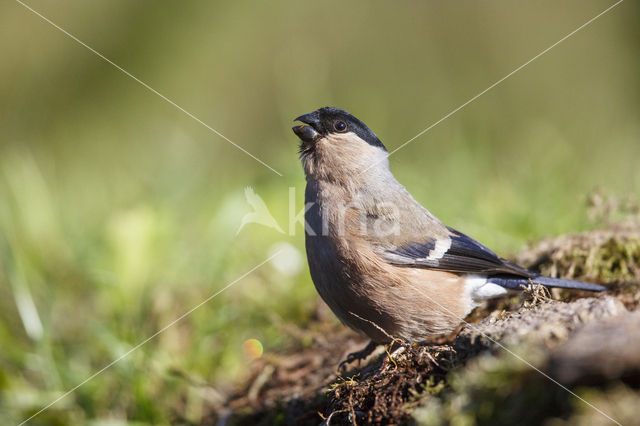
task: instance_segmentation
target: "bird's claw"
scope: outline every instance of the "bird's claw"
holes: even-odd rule
[[[377,348],[378,344],[372,341],[365,347],[361,350],[353,352],[348,354],[346,359],[340,363],[338,369],[342,372],[347,365],[352,363],[357,360],[359,366],[361,361],[365,359]]]

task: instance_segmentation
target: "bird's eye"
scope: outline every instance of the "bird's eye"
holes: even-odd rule
[[[333,125],[334,129],[339,132],[343,132],[346,131],[347,127],[346,123],[342,121],[335,121]]]

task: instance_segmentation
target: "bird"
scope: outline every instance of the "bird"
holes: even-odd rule
[[[387,344],[397,339],[406,342],[423,342],[434,336],[448,334],[455,330],[474,309],[486,300],[528,287],[533,283],[543,286],[604,292],[605,286],[540,275],[499,256],[484,245],[463,233],[446,225],[419,203],[395,177],[390,170],[387,150],[375,133],[361,121],[346,111],[335,107],[323,107],[293,120],[302,123],[291,128],[300,140],[299,153],[306,178],[305,201],[305,245],[310,275],[318,293],[342,323],[370,338],[371,342],[357,357],[362,358],[379,344]]]

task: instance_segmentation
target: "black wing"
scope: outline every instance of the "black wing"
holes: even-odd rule
[[[384,252],[386,260],[394,264],[427,268],[454,272],[488,274],[507,274],[525,277],[533,277],[535,274],[498,256],[487,247],[455,229],[447,227],[450,232],[449,236],[444,239],[420,243],[412,243],[406,246]]]

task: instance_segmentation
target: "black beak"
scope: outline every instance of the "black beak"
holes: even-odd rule
[[[320,123],[316,113],[308,113],[298,117],[293,121],[299,121],[306,124],[302,125],[294,126],[292,129],[295,134],[304,142],[310,143],[316,140],[320,135],[319,131],[318,133]]]
[[[312,112],[312,113],[305,114],[298,117],[293,120],[295,121],[299,121],[306,124],[314,126],[319,124],[319,119],[316,112]]]

